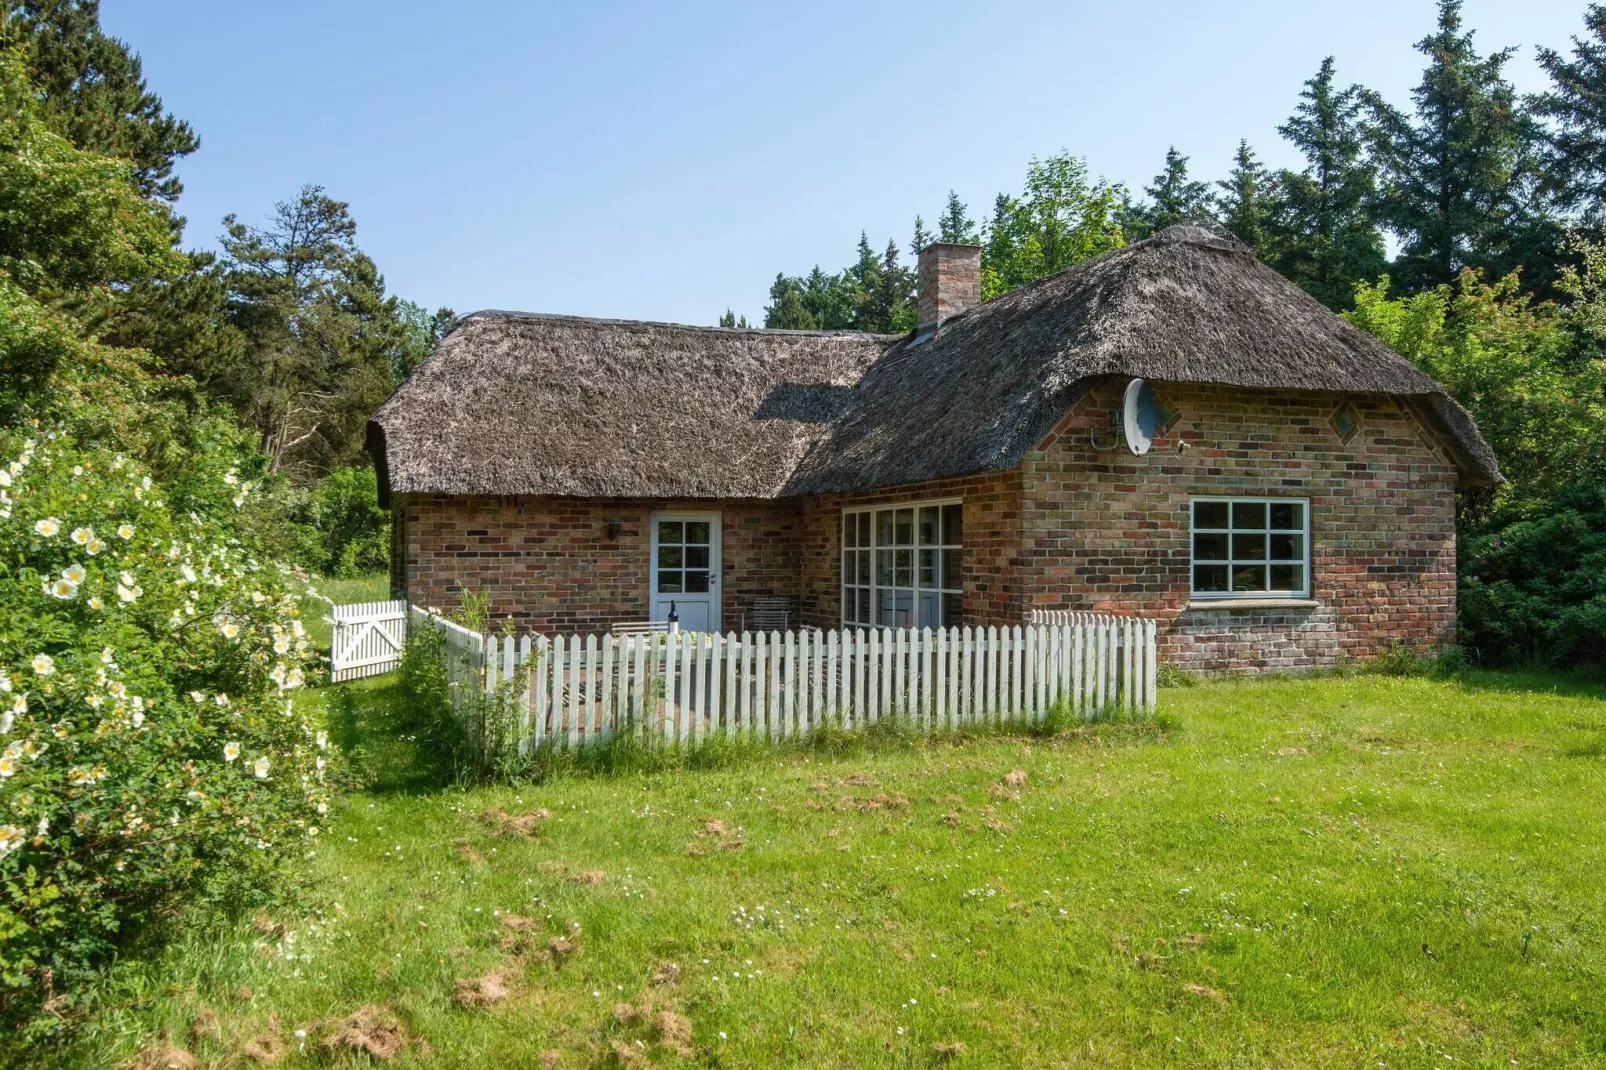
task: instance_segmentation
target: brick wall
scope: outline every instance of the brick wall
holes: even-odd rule
[[[964,549],[962,570],[965,622],[971,624],[1020,624],[1028,604],[1025,594],[1014,578],[1020,550],[1021,484],[1018,470],[862,492],[825,495],[806,500],[802,507],[800,604],[804,621],[816,627],[836,627],[840,621],[840,514],[844,507],[948,498],[963,498]]]
[[[1411,411],[1387,398],[1351,397],[1363,427],[1346,446],[1328,422],[1341,398],[1317,393],[1262,393],[1217,387],[1156,384],[1157,397],[1183,417],[1143,458],[1125,449],[1094,450],[1088,436],[1096,430],[1101,443],[1110,442],[1110,411],[1119,406],[1124,381],[1101,384],[1077,403],[1043,444],[1022,461],[1023,546],[1019,581],[1035,605],[1137,613],[1161,618],[1162,662],[1198,669],[1259,671],[1327,665],[1342,657],[1370,657],[1399,645],[1422,649],[1453,639],[1455,612],[1454,468]],[[1310,498],[1312,606],[1271,610],[1189,608],[1189,499],[1196,494]]]
[[[1018,624],[1034,606],[1134,613],[1160,618],[1163,661],[1190,669],[1262,671],[1332,664],[1339,657],[1372,657],[1397,645],[1424,648],[1453,638],[1455,609],[1454,468],[1411,411],[1386,398],[1352,397],[1363,426],[1347,445],[1328,423],[1340,397],[1320,394],[1260,393],[1215,387],[1157,385],[1158,398],[1183,416],[1146,457],[1091,447],[1090,431],[1106,444],[1124,381],[1101,384],[1082,398],[1016,470],[881,490],[775,502],[685,502],[414,496],[398,499],[395,541],[405,554],[406,596],[419,605],[455,606],[460,584],[488,592],[494,617],[511,616],[541,631],[589,632],[648,615],[650,514],[657,509],[720,510],[723,517],[723,622],[735,630],[755,594],[792,597],[802,623],[829,628],[840,621],[840,509],[850,506],[957,497],[964,500],[963,590],[967,624]],[[1269,609],[1189,607],[1189,500],[1195,494],[1310,498],[1312,605]],[[606,536],[610,517],[624,521],[617,540]],[[392,569],[403,579],[400,552]]]
[[[397,527],[405,544],[406,596],[416,604],[444,609],[458,607],[462,588],[488,593],[492,618],[508,617],[541,632],[605,632],[615,621],[647,619],[650,590],[650,516],[655,510],[718,511],[722,514],[723,618],[726,628],[737,628],[755,595],[795,595],[799,541],[798,502],[733,502],[597,500],[521,497],[460,497],[410,495],[396,503]],[[608,520],[623,521],[617,539],[608,538]]]

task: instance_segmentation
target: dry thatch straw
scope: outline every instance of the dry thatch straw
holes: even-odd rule
[[[900,338],[852,333],[740,330],[495,312],[471,315],[374,416],[369,436],[385,492],[613,497],[768,498],[897,485],[1013,467],[1091,384],[1112,377],[1226,385],[1261,390],[1387,395],[1403,399],[1444,436],[1468,485],[1498,481],[1497,461],[1468,416],[1438,385],[1369,334],[1342,321],[1235,241],[1196,227],[1178,226],[952,317],[929,336]]]

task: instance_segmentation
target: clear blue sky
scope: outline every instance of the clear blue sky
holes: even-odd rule
[[[758,320],[774,272],[845,266],[862,227],[879,249],[890,235],[906,246],[916,212],[932,220],[952,187],[982,218],[998,190],[1018,190],[1027,158],[1065,148],[1087,159],[1093,172],[1139,189],[1156,173],[1169,143],[1189,156],[1196,177],[1220,178],[1242,136],[1273,166],[1295,163],[1275,132],[1324,55],[1335,54],[1341,82],[1360,81],[1404,106],[1423,62],[1411,45],[1433,28],[1432,0],[1360,0],[1318,5],[1292,0],[1157,0],[1141,4],[1037,2],[740,4],[440,2],[103,0],[103,24],[142,54],[149,83],[200,135],[203,147],[181,167],[190,246],[212,246],[226,212],[253,223],[308,181],[351,203],[361,245],[380,265],[391,293],[460,312],[497,308],[710,323],[728,306]],[[1564,47],[1581,28],[1584,0],[1467,0],[1465,14],[1482,50],[1521,45],[1509,71],[1519,90],[1539,87],[1533,45]]]

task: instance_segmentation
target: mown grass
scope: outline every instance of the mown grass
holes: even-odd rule
[[[359,742],[378,781],[344,803],[312,867],[326,892],[312,914],[190,935],[161,959],[120,970],[75,1058],[81,1066],[113,1066],[166,1032],[204,1062],[250,1065],[243,1046],[278,1024],[292,1050],[284,1065],[368,1060],[321,1051],[330,1025],[364,1005],[381,1004],[430,1049],[413,1046],[394,1060],[404,1065],[610,1065],[806,1066],[1053,1065],[1303,1066],[1586,1065],[1606,1062],[1606,855],[1606,691],[1541,677],[1488,675],[1442,680],[1364,676],[1211,683],[1162,691],[1166,725],[1078,730],[1056,737],[842,746],[704,768],[555,776],[543,784],[461,791],[430,786],[428,757],[365,722],[382,706],[383,684],[336,705],[347,742]],[[464,1010],[453,1001],[455,982],[500,970],[513,994],[489,1007]],[[620,1002],[683,1016],[691,1030],[682,1052],[652,1022],[614,1011]],[[500,832],[478,816],[491,809],[518,816],[540,808],[534,836]],[[524,951],[507,948],[509,913],[537,923]],[[679,980],[653,985],[650,975],[665,962],[680,967]],[[557,957],[545,950],[556,936],[578,947]]]

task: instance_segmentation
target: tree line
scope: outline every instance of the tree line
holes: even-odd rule
[[[1225,177],[1209,182],[1191,174],[1189,157],[1170,147],[1156,176],[1137,193],[1091,173],[1086,161],[1067,152],[1029,161],[1021,191],[996,195],[990,215],[978,221],[953,191],[932,232],[917,214],[907,250],[912,258],[931,240],[980,244],[983,299],[989,299],[1181,222],[1226,230],[1318,301],[1375,334],[1446,386],[1470,410],[1497,454],[1507,482],[1495,489],[1465,489],[1458,495],[1462,637],[1486,659],[1606,660],[1606,4],[1591,4],[1567,47],[1536,49],[1547,82],[1540,92],[1519,95],[1505,73],[1515,48],[1482,52],[1463,20],[1461,0],[1439,0],[1435,27],[1415,45],[1425,64],[1407,103],[1341,79],[1331,56],[1306,80],[1280,133],[1303,162],[1296,168],[1268,169],[1246,139],[1238,142]],[[862,233],[854,260],[842,271],[776,275],[763,316],[766,327],[904,333],[916,323],[916,277],[891,239],[879,254]]]
[[[47,304],[71,310],[82,331],[105,345],[137,354],[154,390],[181,403],[189,414],[229,413],[263,456],[297,540],[291,556],[323,571],[359,571],[384,565],[383,517],[371,503],[373,476],[361,454],[367,417],[456,322],[450,309],[431,311],[387,292],[383,273],[360,248],[350,206],[309,183],[275,206],[260,226],[231,214],[221,222],[220,253],[184,249],[185,221],[175,210],[183,191],[175,166],[201,146],[192,126],[172,115],[146,83],[139,56],[101,28],[97,0],[6,0],[0,48],[20,67],[42,127],[80,151],[122,164],[128,185],[160,218],[167,247],[159,267],[99,288],[91,301],[67,295],[84,279],[46,272],[36,281]],[[49,380],[36,377],[0,385],[0,401],[12,418],[35,404],[27,389]],[[7,113],[14,119],[25,102],[11,101]],[[65,224],[56,237],[70,242]]]

